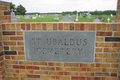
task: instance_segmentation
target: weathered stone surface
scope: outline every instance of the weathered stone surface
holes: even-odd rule
[[[25,41],[25,48],[26,60],[41,61],[50,61],[67,62],[93,62],[95,40],[95,32],[75,32],[69,31],[71,32],[63,31],[58,31],[60,32],[54,31],[40,31],[42,32],[34,31],[28,31],[30,32],[25,31],[25,37],[24,35]]]

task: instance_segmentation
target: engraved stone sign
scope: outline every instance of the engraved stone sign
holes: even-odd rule
[[[70,31],[26,31],[24,32],[25,44],[25,48],[26,60],[39,61],[47,61],[64,62],[93,62],[94,58],[94,54],[95,38],[95,32],[82,32],[74,31],[76,32]]]

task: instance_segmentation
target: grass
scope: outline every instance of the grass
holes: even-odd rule
[[[61,20],[62,20],[62,16],[59,16],[59,19],[59,20],[58,20],[54,20],[54,16],[44,16],[44,18],[39,18],[39,17],[35,19],[30,18],[32,19],[26,19],[23,17],[20,18],[20,22],[59,22],[60,19]],[[90,19],[85,18],[87,17],[78,17],[79,21],[75,21],[75,19],[71,19],[75,22],[93,22],[93,21],[95,17],[104,17],[105,18],[105,22],[109,22],[107,20],[107,18],[110,18],[110,23],[111,21],[111,20],[115,20],[116,17],[114,16],[115,17],[111,17],[107,15],[102,15],[100,16],[96,15],[92,15],[92,18]]]

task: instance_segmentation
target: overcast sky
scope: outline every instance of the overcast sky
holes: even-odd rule
[[[26,8],[27,12],[38,12],[42,13],[47,12],[56,12],[71,11],[75,11],[73,10],[82,11],[86,11],[90,10],[88,11],[103,10],[101,11],[108,10],[116,10],[117,8],[117,0],[1,0],[4,1],[11,2],[17,6],[20,4],[22,5]]]

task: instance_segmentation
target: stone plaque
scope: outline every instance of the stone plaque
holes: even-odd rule
[[[95,41],[95,32],[89,32],[69,31],[26,31],[24,32],[25,44],[25,48],[26,60],[35,61],[47,61],[64,62],[93,62],[94,58]]]

